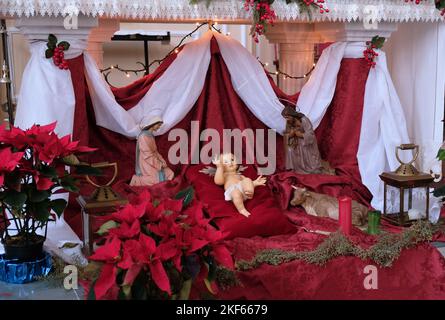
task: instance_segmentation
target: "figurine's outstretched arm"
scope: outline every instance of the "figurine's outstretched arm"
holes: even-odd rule
[[[214,183],[218,185],[224,185],[225,181],[224,177],[223,160],[221,156],[218,156],[220,157],[216,157],[213,161],[213,164],[215,164],[217,168],[215,174],[214,179]]]

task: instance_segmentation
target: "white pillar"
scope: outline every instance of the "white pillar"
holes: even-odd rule
[[[118,31],[120,24],[118,19],[99,19],[99,23],[97,27],[92,29],[88,39],[88,44],[87,51],[92,57],[96,62],[99,68],[103,68],[103,43],[111,41],[111,39],[116,31]]]
[[[314,24],[306,23],[280,23],[267,29],[266,37],[271,43],[275,43],[279,45],[279,69],[291,76],[302,76],[308,72],[312,67],[314,62],[314,44],[320,42],[319,37],[314,31]],[[292,79],[281,76],[279,81],[280,87],[285,93],[292,94],[299,92],[305,83],[307,79]]]

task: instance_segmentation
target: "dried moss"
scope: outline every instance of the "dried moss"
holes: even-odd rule
[[[332,259],[341,256],[354,256],[364,260],[369,259],[382,267],[390,267],[393,263],[400,255],[403,249],[409,248],[419,243],[432,240],[433,234],[438,230],[438,226],[434,226],[428,221],[424,221],[420,220],[412,224],[411,228],[405,229],[401,234],[394,234],[384,233],[380,236],[375,244],[368,249],[364,249],[353,243],[345,236],[339,232],[333,233],[324,240],[316,249],[309,251],[285,251],[278,249],[268,249],[259,251],[251,261],[241,260],[236,262],[237,269],[241,271],[258,268],[261,264],[278,265],[295,260],[302,260],[308,263],[323,266]]]

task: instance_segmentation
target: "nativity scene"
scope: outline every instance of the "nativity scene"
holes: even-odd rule
[[[62,298],[72,294],[88,300],[202,300],[445,299],[445,262],[441,243],[445,242],[442,198],[445,194],[442,176],[444,99],[445,77],[431,75],[445,65],[445,30],[443,1],[381,0],[374,19],[363,14],[366,1],[211,0],[129,1],[114,7],[98,0],[79,1],[76,13],[61,2],[46,6],[38,1],[0,3],[3,32],[2,98],[6,99],[0,130],[0,288],[13,291],[44,282],[57,272],[55,266],[77,266],[80,289],[64,290],[61,281]],[[379,291],[363,287],[364,271],[370,264],[378,270]],[[24,57],[17,50],[18,43],[25,43],[30,52]],[[414,49],[405,44],[420,41],[428,47]],[[178,144],[191,152],[178,156]],[[137,54],[142,67],[135,70]],[[427,60],[419,52],[429,52]]]

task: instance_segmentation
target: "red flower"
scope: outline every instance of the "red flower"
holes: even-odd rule
[[[14,170],[19,163],[22,158],[24,153],[23,152],[19,152],[13,153],[10,148],[3,148],[5,149],[0,149],[0,157],[1,161],[0,164],[0,188],[2,185],[3,187],[5,174],[6,174]]]

